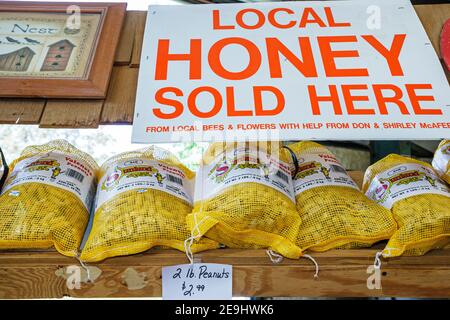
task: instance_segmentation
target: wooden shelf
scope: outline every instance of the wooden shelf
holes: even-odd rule
[[[383,261],[382,270],[381,290],[368,290],[367,285],[367,268],[373,264],[374,256],[379,249],[333,250],[323,253],[312,254],[320,266],[319,280],[313,279],[314,265],[307,259],[293,260],[285,259],[279,264],[272,264],[264,250],[217,249],[195,255],[204,263],[221,263],[233,265],[233,295],[238,296],[274,297],[450,297],[450,250],[436,250],[420,257],[401,257]],[[183,264],[188,261],[184,253],[171,250],[151,250],[147,253],[130,256],[111,258],[100,263],[88,265],[93,274],[100,274],[94,283],[83,283],[80,289],[68,290],[64,276],[66,267],[80,264],[73,258],[67,258],[55,252],[0,252],[0,298],[60,298],[65,296],[76,297],[161,297],[161,266]]]

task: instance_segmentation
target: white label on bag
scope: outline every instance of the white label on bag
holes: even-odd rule
[[[446,143],[437,150],[433,159],[433,160],[432,164],[435,169],[441,176],[445,174],[447,170],[448,165],[450,162],[450,142]]]
[[[438,178],[433,170],[425,166],[418,164],[410,164],[398,165],[375,176],[366,193],[366,196],[387,208],[391,209],[394,203],[405,198],[422,194],[438,194],[450,197],[450,189]]]
[[[231,300],[232,296],[232,265],[206,263],[200,264],[188,264],[162,267],[162,295],[164,300]]]
[[[135,159],[129,159],[121,161],[110,167],[100,180],[95,209],[96,210],[104,203],[119,194],[131,190],[139,190],[145,193],[147,189],[159,190],[171,194],[192,204],[193,188],[194,184],[193,179],[189,179],[181,169],[155,160],[137,158]]]
[[[295,203],[290,166],[288,164],[264,152],[255,149],[242,147],[232,151],[224,152],[209,164],[201,167],[197,176],[195,192],[195,200],[207,199],[222,192],[225,189],[237,184],[250,182],[262,184],[272,188],[284,194]]]
[[[53,151],[45,154],[41,154],[19,161],[15,166],[5,183],[5,187],[2,193],[10,192],[12,197],[21,195],[17,190],[11,190],[12,188],[25,183],[41,183],[60,188],[69,191],[78,197],[89,212],[94,197],[96,184],[95,181],[95,170],[86,162],[78,157]]]
[[[357,185],[347,173],[345,169],[338,161],[334,155],[325,152],[323,153],[314,153],[305,155],[302,157],[298,158],[298,169],[294,181],[294,187],[295,195],[297,195],[312,188],[324,186],[342,186],[354,188],[359,190]]]

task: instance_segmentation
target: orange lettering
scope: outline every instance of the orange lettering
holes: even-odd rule
[[[434,96],[428,95],[420,96],[416,94],[415,90],[420,89],[432,89],[432,84],[406,84],[405,86],[415,114],[428,115],[442,115],[442,109],[423,109],[420,105],[420,101],[435,101]]]
[[[300,51],[303,57],[303,62],[279,40],[276,38],[266,38],[266,42],[269,66],[270,74],[272,78],[282,78],[281,64],[279,55],[280,53],[288,60],[289,60],[300,73],[306,77],[317,77],[317,73],[313,54],[310,41],[308,37],[298,37]]]
[[[181,90],[175,87],[166,87],[158,90],[155,94],[155,100],[159,103],[165,105],[174,107],[175,110],[171,113],[163,113],[160,108],[153,108],[153,114],[157,117],[163,119],[172,119],[176,118],[182,114],[183,110],[183,104],[176,100],[163,97],[165,93],[173,93],[179,97],[184,95]]]
[[[236,110],[234,95],[234,88],[232,87],[226,87],[226,91],[227,109],[227,115],[232,117],[235,116],[252,116],[253,112],[250,110]]]
[[[282,29],[286,29],[295,26],[296,22],[295,20],[292,20],[285,24],[282,24],[276,20],[276,14],[279,12],[284,12],[290,15],[294,14],[294,13],[291,9],[287,8],[276,8],[271,10],[270,10],[268,14],[268,21],[275,27]]]
[[[236,16],[236,21],[242,28],[251,30],[260,28],[264,23],[265,21],[265,17],[263,13],[256,9],[248,8],[239,11]],[[244,22],[243,18],[244,14],[248,13],[249,12],[255,13],[258,18],[258,20],[255,25],[249,25]]]
[[[381,84],[375,85],[374,83],[373,88],[375,97],[381,114],[386,115],[388,114],[387,107],[387,103],[391,103],[395,104],[399,107],[401,114],[409,115],[409,113],[405,103],[400,100],[403,96],[402,90],[396,86],[391,84]],[[394,92],[394,96],[388,97],[383,96],[383,90],[390,90]]]
[[[285,100],[284,96],[280,90],[272,86],[255,86],[253,88],[255,103],[255,112],[256,116],[273,116],[279,114],[284,109],[285,105]],[[276,96],[277,100],[277,104],[275,108],[268,110],[263,108],[262,97],[262,92],[264,91],[272,92]]]
[[[323,63],[327,77],[355,77],[368,76],[368,72],[366,68],[344,69],[337,69],[335,61],[335,58],[340,58],[359,57],[358,51],[354,50],[343,50],[339,51],[331,49],[331,43],[336,42],[356,42],[357,40],[356,36],[318,36],[318,42],[322,57]]]
[[[261,64],[261,54],[257,46],[252,42],[244,38],[236,37],[222,39],[216,42],[211,48],[208,55],[208,61],[211,68],[217,75],[225,79],[232,80],[240,80],[248,78],[255,74],[258,70]],[[248,51],[249,55],[249,63],[247,67],[243,70],[238,72],[232,72],[225,69],[222,64],[220,60],[220,53],[224,47],[231,44],[237,44],[242,46]]]
[[[342,90],[344,98],[344,100],[346,104],[347,111],[349,115],[364,115],[375,114],[375,111],[372,109],[355,109],[354,102],[359,101],[367,101],[369,100],[368,96],[355,96],[351,94],[351,90],[366,90],[368,89],[367,85],[342,85]]]
[[[348,22],[343,22],[339,23],[335,22],[333,14],[330,7],[324,7],[324,9],[328,23],[329,27],[348,27],[352,25]]]
[[[232,25],[221,25],[220,22],[220,11],[216,9],[217,10],[213,10],[213,30],[220,30],[233,29],[236,28]]]
[[[192,114],[197,117],[202,118],[209,118],[215,116],[220,110],[222,106],[223,101],[221,95],[219,91],[212,87],[206,86],[202,86],[197,88],[192,91],[188,98],[188,107]],[[196,102],[197,96],[203,92],[209,92],[213,96],[214,100],[213,106],[209,112],[203,112],[198,109]]]
[[[319,102],[332,102],[333,107],[335,115],[342,115],[342,109],[340,103],[338,94],[337,89],[335,85],[330,85],[328,86],[330,91],[331,96],[317,96],[317,93],[314,85],[308,85],[308,91],[310,98],[310,99],[313,115],[319,115],[321,114],[319,104]]]
[[[201,39],[190,39],[190,53],[186,54],[169,54],[169,39],[160,39],[158,42],[158,47],[156,64],[155,75],[155,80],[167,80],[168,62],[171,61],[189,61],[190,67],[189,79],[201,79]]]
[[[365,40],[386,59],[392,76],[404,76],[403,71],[399,61],[399,57],[401,49],[402,49],[406,34],[396,34],[392,42],[390,49],[388,49],[382,44],[372,35],[362,35],[362,38]]]
[[[321,27],[326,27],[326,25],[317,14],[314,10],[313,8],[306,7],[303,11],[299,25],[300,28],[302,28],[306,26],[306,24],[312,23],[316,23],[317,24]],[[312,19],[309,19],[309,15],[313,16],[312,17]]]

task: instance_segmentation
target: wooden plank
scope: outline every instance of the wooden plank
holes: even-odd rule
[[[441,57],[440,48],[439,41],[440,43],[440,34],[445,21],[450,18],[450,4],[436,4],[432,5],[415,5],[414,7],[430,39],[435,50],[439,57]]]
[[[131,61],[130,66],[133,67],[138,67],[140,63],[141,53],[143,42],[147,12],[142,11],[142,12],[137,13],[134,17],[136,26],[135,31],[133,49]]]
[[[402,257],[384,261],[382,267],[381,289],[367,289],[367,268],[373,264],[373,258],[378,249],[344,250],[333,250],[322,253],[315,253],[314,256],[320,266],[319,280],[313,279],[314,265],[306,259],[294,260],[285,259],[279,264],[273,265],[263,250],[217,249],[195,255],[204,263],[224,263],[233,265],[233,296],[250,296],[269,297],[273,296],[332,297],[372,297],[376,296],[415,297],[450,297],[450,250],[436,250],[422,257]],[[124,257],[111,258],[91,266],[100,269],[101,275],[92,283],[82,283],[80,289],[69,290],[62,275],[65,267],[79,264],[75,259],[64,257],[54,252],[25,253],[4,252],[0,253],[0,298],[56,298],[65,296],[82,297],[146,297],[161,296],[161,266],[187,263],[187,258],[183,253],[172,250],[151,250],[147,253]],[[127,285],[130,275],[142,282],[142,288],[131,287]]]
[[[115,65],[130,65],[135,35],[135,31],[136,27],[135,22],[135,16],[140,14],[139,12],[133,11],[127,11],[117,49],[114,61],[115,61]]]
[[[43,112],[46,101],[43,99],[0,99],[0,124],[39,124],[40,119]]]
[[[108,94],[104,104],[102,114],[100,120],[100,124],[131,124],[133,120],[135,100],[136,97],[137,81],[139,69],[126,66],[122,66],[118,67],[114,67]]]
[[[98,128],[100,116],[104,100],[61,100],[48,100],[40,122],[40,128]]]

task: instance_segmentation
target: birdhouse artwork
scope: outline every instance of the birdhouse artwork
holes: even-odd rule
[[[64,71],[67,67],[72,51],[75,46],[69,40],[65,39],[49,45],[49,49],[46,56],[40,71]]]
[[[9,53],[0,55],[0,71],[17,71],[22,72],[27,70],[33,57],[36,53],[28,47],[25,47]]]

